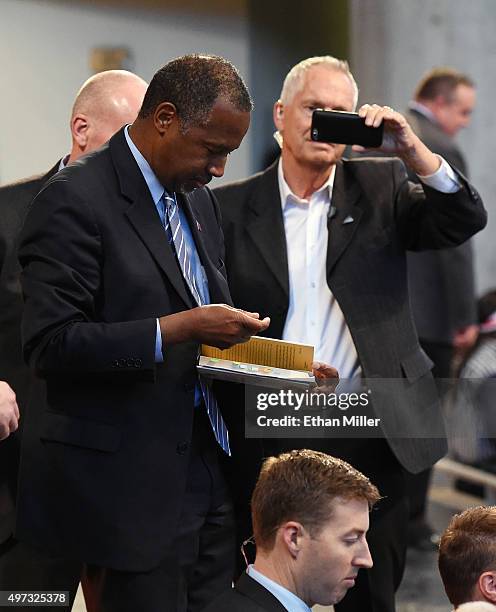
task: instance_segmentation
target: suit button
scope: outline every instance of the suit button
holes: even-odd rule
[[[187,383],[185,384],[184,385],[184,390],[188,393],[189,393],[193,392],[195,388],[195,384],[193,383]]]
[[[187,453],[189,446],[190,445],[186,442],[181,442],[183,443],[179,443],[176,448],[176,452],[181,455],[183,455]]]

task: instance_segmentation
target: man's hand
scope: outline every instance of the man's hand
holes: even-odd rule
[[[171,344],[180,342],[191,341],[208,344],[222,349],[227,348],[239,343],[248,341],[252,336],[266,329],[270,323],[270,319],[267,317],[261,320],[258,313],[252,313],[226,305],[217,304],[197,307],[189,310],[159,318],[160,327],[164,344]]]
[[[479,330],[479,326],[474,324],[459,329],[455,332],[453,341],[453,345],[457,353],[464,355],[472,348],[476,341],[478,337]]]
[[[365,119],[366,125],[376,127],[384,123],[384,136],[382,145],[372,151],[380,151],[389,155],[395,155],[401,158],[410,169],[418,175],[426,176],[432,174],[440,168],[440,159],[426,147],[414,132],[403,115],[395,111],[391,107],[365,104],[358,111],[359,116]],[[353,149],[360,153],[368,149],[354,144]]]
[[[12,433],[17,430],[20,416],[19,410],[17,405],[15,393],[7,383],[3,381],[0,381],[0,440],[7,438]]]
[[[318,391],[321,392],[334,393],[336,388],[339,383],[339,374],[336,368],[325,363],[319,362],[312,362],[312,372],[315,377]]]

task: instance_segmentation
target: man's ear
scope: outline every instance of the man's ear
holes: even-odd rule
[[[75,141],[81,150],[85,149],[87,145],[89,136],[88,133],[89,124],[87,116],[81,113],[73,116],[71,120],[71,130],[73,141]]]
[[[296,559],[302,547],[302,541],[304,533],[303,527],[300,523],[293,521],[289,521],[281,526],[278,531],[281,538],[285,546],[292,558]]]
[[[274,104],[273,111],[273,117],[274,123],[278,131],[281,132],[283,128],[284,124],[284,107],[280,99]]]
[[[481,573],[478,581],[478,585],[481,592],[485,599],[490,602],[496,604],[496,571],[492,570]]]
[[[155,127],[160,134],[165,133],[170,127],[174,121],[178,118],[177,114],[177,110],[174,104],[167,102],[163,102],[157,106],[154,113],[154,123]]]
[[[443,94],[438,94],[433,100],[433,104],[435,109],[440,110],[444,109],[450,104],[450,100]]]

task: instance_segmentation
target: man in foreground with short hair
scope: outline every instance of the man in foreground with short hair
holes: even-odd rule
[[[29,206],[35,196],[58,171],[101,146],[122,126],[136,120],[148,84],[136,74],[123,70],[108,70],[90,77],[79,89],[72,108],[70,126],[72,144],[70,153],[57,162],[47,173],[18,181],[0,188],[0,374],[14,389],[20,411],[25,412],[29,387],[33,401],[44,404],[45,389],[43,381],[31,379],[21,351],[21,321],[23,306],[20,282],[20,267],[17,260],[17,250],[20,232]],[[21,431],[0,445],[0,587],[42,589],[61,587],[64,591],[71,585],[77,585],[81,571],[81,564],[57,558],[52,558],[17,541],[13,536],[16,492],[20,457]]]
[[[461,243],[485,225],[487,217],[479,196],[471,185],[415,135],[405,118],[391,108],[365,104],[358,112],[368,126],[384,125],[384,141],[380,150],[401,159],[341,159],[346,145],[311,141],[312,112],[317,109],[354,111],[359,91],[347,63],[329,56],[309,58],[293,67],[285,79],[279,100],[274,104],[274,119],[282,157],[262,173],[215,190],[221,206],[226,252],[227,275],[233,301],[238,307],[263,313],[272,319],[266,336],[315,346],[315,359],[334,365],[342,379],[353,379],[352,383],[360,386],[362,377],[378,383],[370,397],[375,417],[379,417],[383,434],[372,430],[369,437],[340,437],[306,439],[246,440],[239,431],[239,464],[233,474],[240,519],[248,506],[247,493],[254,483],[247,469],[246,453],[252,453],[252,465],[257,465],[264,453],[274,454],[294,448],[311,447],[342,458],[371,478],[384,496],[372,515],[369,539],[375,567],[359,575],[356,586],[338,606],[338,612],[395,612],[394,594],[403,576],[408,516],[404,471],[417,472],[429,467],[447,451],[430,361],[421,349],[411,315],[407,282],[406,251],[448,247]],[[408,393],[375,395],[383,379],[392,380]],[[408,182],[404,165],[421,177],[422,186]],[[243,396],[233,396],[225,401],[230,407],[243,406]],[[232,408],[228,416],[242,423],[242,416]],[[254,449],[260,442],[266,448]]]
[[[252,101],[241,77],[232,63],[217,56],[187,55],[168,62],[153,76],[137,119],[110,139],[106,146],[56,175],[33,202],[23,230],[19,252],[25,300],[23,335],[25,358],[47,381],[48,409],[41,414],[35,433],[42,441],[31,445],[22,461],[17,530],[19,537],[66,557],[78,559],[99,569],[104,612],[197,611],[231,583],[234,548],[232,507],[220,462],[230,451],[228,431],[208,382],[196,373],[199,345],[204,343],[223,348],[245,341],[268,326],[269,320],[232,307],[223,264],[223,242],[218,205],[205,185],[214,177],[222,177],[228,154],[238,148],[249,126]]]
[[[438,564],[441,576],[448,598],[455,608],[465,603],[476,601],[485,602],[496,605],[496,506],[479,506],[455,515],[442,535],[440,540]]]
[[[232,590],[228,591],[206,608],[205,612],[237,612],[274,611],[309,612],[313,604],[333,605],[339,602],[354,584],[360,568],[372,567],[372,561],[366,539],[369,523],[369,512],[380,496],[376,487],[362,474],[344,461],[316,451],[299,450],[266,459],[264,463],[252,497],[252,514],[255,544],[257,552],[255,561],[240,578]]]

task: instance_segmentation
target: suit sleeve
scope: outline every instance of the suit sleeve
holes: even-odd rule
[[[104,263],[104,246],[94,212],[82,198],[72,192],[67,182],[54,179],[36,198],[28,215],[21,237],[19,257],[22,268],[22,284],[25,300],[22,328],[24,356],[29,365],[45,376],[56,373],[120,375],[154,378],[154,353],[156,322],[154,318],[134,321],[112,322],[101,321],[97,313],[103,299],[102,282],[102,267]]]
[[[395,221],[398,232],[405,248],[414,251],[430,249],[440,249],[458,246],[485,227],[487,220],[487,215],[480,197],[476,190],[461,173],[456,172],[463,187],[455,193],[444,194],[425,185],[421,186],[409,181],[403,163],[396,159],[392,164],[393,181],[395,193]]]

